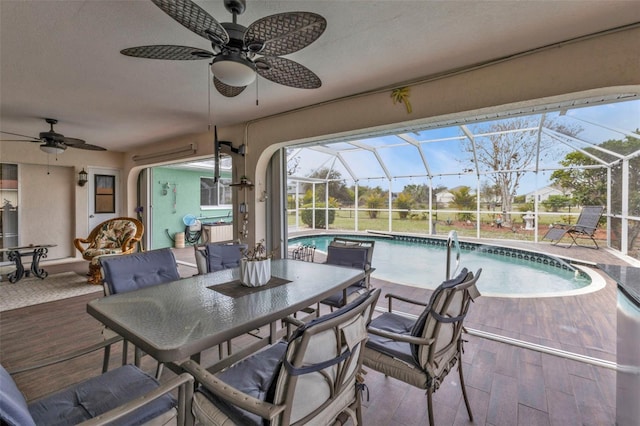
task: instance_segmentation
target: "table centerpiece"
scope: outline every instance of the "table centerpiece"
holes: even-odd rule
[[[254,248],[243,251],[243,257],[240,263],[240,280],[242,284],[248,287],[258,287],[267,284],[271,277],[271,254],[268,253],[264,244],[264,240],[260,240],[254,247]]]

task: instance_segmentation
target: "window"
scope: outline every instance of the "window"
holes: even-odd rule
[[[18,240],[18,166],[17,164],[0,163],[0,248],[15,247],[19,245]],[[8,260],[7,253],[0,253],[0,260]]]
[[[231,178],[220,178],[217,184],[212,177],[200,177],[200,204],[202,208],[211,207],[227,206],[232,204]]]
[[[115,176],[111,175],[101,175],[95,174],[95,183],[94,187],[95,193],[95,213],[115,213],[115,201],[116,197],[115,188]]]

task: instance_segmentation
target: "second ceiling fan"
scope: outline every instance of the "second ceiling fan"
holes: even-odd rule
[[[309,12],[287,12],[268,16],[257,20],[247,27],[237,24],[237,16],[243,13],[246,7],[246,0],[224,0],[225,8],[233,15],[233,22],[218,23],[212,16],[191,0],[151,0],[161,9],[180,24],[211,42],[212,51],[187,46],[169,45],[153,45],[128,48],[121,51],[124,55],[143,58],[173,60],[188,60],[213,59],[211,66],[215,88],[224,96],[233,97],[238,95],[255,80],[257,74],[276,83],[296,88],[312,89],[321,87],[321,80],[316,74],[301,64],[280,56],[295,52],[314,42],[325,30],[327,22],[322,16]]]

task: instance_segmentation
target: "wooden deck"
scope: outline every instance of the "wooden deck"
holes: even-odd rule
[[[468,336],[463,361],[465,379],[474,415],[474,425],[613,425],[615,421],[615,374],[613,370],[505,344],[472,335]],[[604,360],[616,361],[616,288],[612,280],[606,279],[606,287],[598,292],[578,296],[534,299],[516,299],[481,297],[471,308],[466,324],[470,328],[556,348]],[[97,296],[93,294],[0,313],[0,361],[8,368],[24,365],[42,358],[100,341],[101,324],[86,313],[85,304]],[[364,424],[373,426],[404,425],[409,426],[427,424],[425,392],[369,370],[366,379],[370,398],[364,401]],[[38,377],[30,373],[16,375],[16,382],[30,401],[61,387],[100,373],[102,354],[97,353],[69,363],[39,371]],[[455,371],[434,395],[434,411],[437,425],[469,424]],[[593,250],[576,247],[569,250],[542,244],[527,244],[523,247],[540,251],[553,252],[592,262],[624,264],[623,260],[606,250]],[[428,301],[429,291],[373,279],[373,284],[382,288],[384,293],[391,292]],[[48,267],[50,273],[72,270],[81,273],[86,271],[86,261]],[[192,261],[193,248],[175,251],[179,260]],[[146,356],[142,366],[151,372],[156,364]],[[195,274],[195,270],[181,265],[181,274],[188,275]],[[112,366],[119,362],[120,347],[115,347]],[[384,308],[386,300],[382,297],[377,305]],[[241,346],[244,338],[234,340],[234,345]],[[398,304],[394,309],[411,310]],[[202,358],[215,357],[215,351]],[[172,373],[166,371],[163,380]]]

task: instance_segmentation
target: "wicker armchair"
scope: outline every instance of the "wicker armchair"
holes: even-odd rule
[[[87,238],[78,238],[74,239],[74,245],[82,254],[83,259],[90,261],[88,283],[101,285],[101,270],[99,259],[101,256],[112,255],[118,255],[132,253],[135,249],[135,245],[140,241],[144,231],[144,225],[139,220],[129,217],[117,217],[103,222],[94,228]]]

